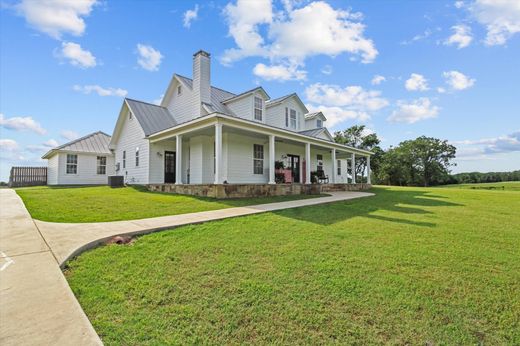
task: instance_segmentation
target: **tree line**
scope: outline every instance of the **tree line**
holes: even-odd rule
[[[377,184],[407,186],[428,186],[463,183],[498,182],[503,181],[520,180],[520,171],[488,173],[468,173],[450,174],[451,167],[455,166],[454,160],[456,156],[456,147],[448,143],[448,141],[426,136],[421,136],[415,139],[401,142],[397,145],[384,150],[379,146],[380,140],[376,134],[367,131],[365,125],[356,125],[342,131],[335,131],[334,136],[335,142],[371,151],[375,154],[371,158],[370,163],[372,174],[372,182]],[[361,174],[366,170],[367,160],[363,158],[357,158],[355,167],[356,181],[361,181]]]

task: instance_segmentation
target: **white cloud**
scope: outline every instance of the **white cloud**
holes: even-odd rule
[[[153,100],[152,101],[153,104],[160,105],[164,97],[164,94],[161,94],[157,99]]]
[[[413,39],[403,41],[399,44],[404,45],[408,45],[413,43],[419,41],[423,40],[427,38],[432,35],[432,30],[430,29],[426,29],[423,33],[416,35],[412,38]]]
[[[257,76],[269,81],[272,80],[284,81],[291,80],[304,80],[306,77],[306,71],[300,70],[297,69],[297,66],[293,66],[275,65],[267,66],[263,63],[259,63],[253,68],[253,73]]]
[[[184,13],[183,20],[183,25],[185,28],[189,28],[191,27],[191,23],[198,18],[198,14],[199,6],[200,5],[196,4],[193,10],[188,10]]]
[[[438,87],[437,90],[438,93],[446,93],[446,89],[442,87]]]
[[[90,94],[94,92],[98,94],[100,96],[110,96],[125,97],[128,93],[128,91],[124,89],[118,88],[105,88],[98,85],[88,85],[82,86],[78,85],[74,85],[73,88],[74,91],[81,92],[85,94]]]
[[[428,90],[428,86],[427,81],[424,77],[423,75],[412,73],[409,79],[405,81],[405,88],[410,91],[424,91]]]
[[[15,140],[9,139],[0,139],[0,149],[1,151],[10,152],[14,152],[18,150],[19,149],[19,145],[18,144]]]
[[[457,71],[449,71],[447,72],[443,72],[443,75],[446,80],[446,82],[452,89],[457,90],[463,90],[469,88],[473,86],[476,80],[469,77]]]
[[[44,152],[59,146],[59,144],[56,140],[52,139],[50,139],[46,141],[39,145],[28,145],[26,146],[26,150],[33,153]]]
[[[61,50],[58,55],[58,57],[67,59],[71,65],[76,66],[82,68],[89,68],[97,66],[96,58],[91,52],[82,48],[79,44],[71,42],[62,42]]]
[[[259,56],[270,60],[272,65],[278,65],[290,66],[295,70],[304,66],[306,58],[316,55],[336,56],[343,53],[348,53],[360,58],[363,63],[373,62],[378,53],[372,41],[364,37],[365,26],[359,22],[361,14],[339,9],[335,9],[325,2],[321,1],[315,1],[307,4],[303,7],[295,8],[300,2],[286,2],[284,9],[274,10],[271,1],[258,1],[238,0],[236,4],[229,3],[223,11],[229,26],[229,35],[235,40],[236,48],[226,50],[220,61],[224,64],[230,64],[240,59],[251,56]]]
[[[0,126],[10,130],[19,131],[31,131],[41,135],[47,134],[47,131],[37,122],[31,117],[19,117],[5,118],[3,114],[0,113]]]
[[[458,50],[459,49],[467,47],[472,41],[473,39],[471,31],[471,28],[466,25],[457,25],[451,27],[454,32],[449,38],[444,41],[444,45],[457,45]]]
[[[370,90],[368,91],[359,86],[348,86],[343,88],[339,86],[318,83],[310,85],[306,88],[305,93],[307,100],[312,103],[308,105],[309,110],[318,111],[323,111],[328,120],[327,122],[330,127],[350,119],[366,120],[370,118],[370,114],[383,108],[388,105],[388,101],[381,97],[381,92]]]
[[[159,51],[148,45],[137,44],[137,48],[139,56],[138,61],[139,65],[146,70],[151,71],[157,71],[161,62],[162,58],[164,57]]]
[[[27,22],[36,29],[54,38],[59,39],[65,32],[76,36],[81,36],[84,32],[86,26],[83,17],[88,16],[97,2],[96,0],[76,0],[72,1],[62,0],[23,0],[14,7],[19,15],[23,16]]]
[[[462,1],[455,1],[454,5],[456,9],[457,8],[459,9],[463,7],[464,7],[464,2]]]
[[[393,111],[388,120],[393,123],[407,123],[412,124],[419,121],[431,118],[437,117],[439,109],[437,106],[433,106],[429,98],[423,97],[410,102],[400,101],[397,102],[398,109]]]
[[[378,85],[387,80],[386,79],[384,76],[378,75],[376,75],[372,78],[371,83],[373,85]]]
[[[486,27],[487,33],[485,41],[486,44],[491,46],[496,45],[503,45],[514,35],[520,32],[520,1],[516,0],[477,0],[466,7],[478,22]]]
[[[331,75],[333,71],[333,67],[330,65],[327,65],[323,66],[321,70],[320,70],[322,74],[329,75]]]
[[[453,143],[461,149],[458,152],[458,157],[468,157],[485,155],[489,155],[513,152],[520,152],[520,130],[519,130],[510,134],[493,138],[487,138],[476,140],[471,140],[457,141]]]
[[[60,135],[67,140],[70,141],[74,140],[80,137],[80,136],[76,131],[70,130],[64,130],[60,132]]]

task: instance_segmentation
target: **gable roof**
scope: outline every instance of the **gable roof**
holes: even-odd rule
[[[324,120],[327,120],[323,113],[320,111],[316,112],[310,113],[305,114],[305,120],[310,120],[315,118],[319,116],[322,116]]]
[[[107,134],[101,131],[98,131],[82,137],[70,142],[64,144],[52,149],[42,156],[42,159],[46,159],[51,157],[55,152],[61,151],[82,152],[86,153],[99,154],[110,155],[112,154],[108,147],[111,137]]]
[[[297,94],[298,93],[293,93],[274,99],[272,99],[266,102],[266,107],[270,107],[278,104],[290,98],[295,98],[295,99],[305,111],[305,113],[308,113],[309,112],[307,108],[300,98]]]
[[[252,89],[231,97],[223,101],[220,102],[225,103],[231,102],[237,99],[255,92],[258,91],[260,91],[268,101],[270,98],[266,91],[262,88],[264,87],[259,86]]]
[[[164,107],[149,103],[132,99],[126,98],[124,99],[133,115],[136,117],[146,136],[177,125],[177,123],[168,109]]]
[[[330,141],[333,141],[333,138],[329,131],[324,127],[320,128],[318,128],[307,130],[299,131],[298,133],[308,136],[313,137],[319,138],[318,136],[323,133],[325,133],[327,137],[328,137]]]

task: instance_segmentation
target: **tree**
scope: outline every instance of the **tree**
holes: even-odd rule
[[[371,170],[376,172],[380,164],[384,151],[378,146],[380,141],[376,134],[367,130],[365,125],[355,125],[342,131],[336,131],[334,134],[334,141],[338,143],[350,146],[355,148],[372,151],[375,153],[371,158]],[[360,175],[366,170],[367,161],[365,157],[356,158],[355,172],[356,176]]]

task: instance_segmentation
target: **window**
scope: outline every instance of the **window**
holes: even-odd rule
[[[286,106],[285,111],[285,126],[288,127],[289,127],[289,120],[288,109]]]
[[[135,156],[135,166],[138,167],[139,165],[139,147],[136,147]]]
[[[106,157],[104,156],[97,156],[97,174],[104,175],[106,174]]]
[[[123,151],[122,158],[123,169],[126,168],[126,151]]]
[[[321,119],[317,119],[317,128],[322,128],[323,126],[323,121]]]
[[[133,112],[129,111],[128,112],[129,119],[132,119],[132,113]]]
[[[317,154],[317,171],[323,171],[323,156],[321,154]]]
[[[298,128],[297,127],[297,120],[296,111],[294,109],[290,109],[290,127],[294,129]]]
[[[337,175],[341,175],[341,160],[337,160]]]
[[[77,155],[73,154],[67,154],[66,169],[66,173],[69,174],[77,174],[77,167],[78,159]]]
[[[264,146],[262,145],[254,144],[254,157],[253,162],[254,170],[254,174],[263,174],[263,170],[264,150]]]
[[[254,97],[254,119],[260,121],[262,121],[263,115],[263,99],[259,97]]]
[[[177,88],[177,95],[181,95],[182,93],[182,87],[180,84]]]

